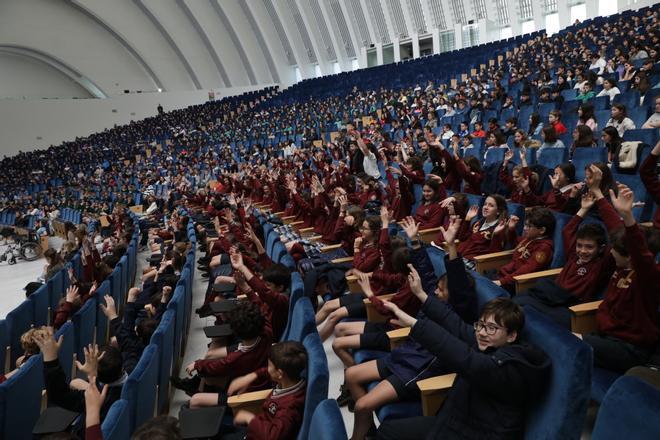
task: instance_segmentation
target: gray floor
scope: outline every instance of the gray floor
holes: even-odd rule
[[[15,265],[10,265],[6,262],[0,263],[0,282],[2,286],[0,297],[0,319],[4,319],[8,313],[25,300],[25,292],[23,289],[27,283],[34,281],[42,274],[46,263],[43,257],[39,259],[31,262],[19,260]],[[49,241],[49,246],[58,249],[61,247],[63,240],[57,237],[51,237]],[[0,239],[0,255],[4,253],[7,247]]]

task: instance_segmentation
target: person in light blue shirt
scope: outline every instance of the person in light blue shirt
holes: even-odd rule
[[[541,146],[537,151],[537,155],[541,153],[544,149],[549,148],[565,148],[564,143],[559,139],[555,130],[552,126],[546,126],[541,131],[541,138],[543,142]]]

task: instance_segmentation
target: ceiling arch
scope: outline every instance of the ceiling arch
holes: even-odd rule
[[[545,15],[558,14],[561,27],[570,24],[572,8],[584,4],[589,17],[597,15],[600,3],[611,0],[235,0],[77,0],[3,0],[0,15],[0,44],[6,50],[21,50],[24,55],[49,64],[86,87],[93,96],[100,97],[128,92],[189,91],[272,84],[290,85],[296,81],[295,68],[303,78],[359,67],[367,67],[376,63],[398,61],[412,52],[395,47],[392,54],[391,45],[413,43],[413,56],[427,54],[431,37],[435,53],[467,44],[461,36],[462,24],[479,23],[478,43],[499,39],[501,35],[516,35],[532,21],[535,29],[545,28]],[[637,0],[636,7],[652,4],[654,0]]]

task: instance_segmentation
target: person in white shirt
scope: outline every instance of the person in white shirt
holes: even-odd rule
[[[442,128],[442,134],[441,139],[444,140],[449,140],[454,134],[454,132],[453,132],[450,124],[444,124]]]
[[[589,65],[589,70],[598,69],[597,74],[600,75],[602,74],[605,67],[606,67],[607,63],[598,53],[595,53],[591,55],[592,62],[590,66]]]
[[[620,94],[620,90],[618,89],[616,80],[608,78],[604,80],[603,85],[603,90],[596,96],[598,97],[605,96],[609,96],[611,102],[616,95]]]
[[[611,117],[607,122],[606,126],[611,126],[615,128],[618,132],[620,137],[623,137],[624,133],[628,130],[635,129],[636,127],[634,123],[631,119],[627,117],[627,112],[626,107],[622,104],[612,104],[611,113]]]
[[[660,95],[655,100],[655,111],[649,118],[642,126],[643,129],[655,129],[660,128]]]
[[[354,137],[358,145],[364,156],[363,161],[363,168],[365,173],[371,177],[378,179],[381,177],[377,159],[376,154],[369,148],[361,137],[360,133],[356,130],[351,130],[350,135]]]

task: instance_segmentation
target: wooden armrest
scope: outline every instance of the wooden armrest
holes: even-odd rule
[[[347,257],[339,258],[331,260],[331,262],[337,264],[351,262],[353,261],[354,257],[351,256]]]
[[[575,333],[584,334],[597,330],[596,313],[603,300],[594,301],[580,304],[570,307],[571,315],[571,331]]]
[[[274,216],[281,217],[284,213],[286,211],[281,211],[273,213]]]
[[[349,291],[352,293],[362,293],[362,290],[358,282],[358,277],[354,275],[350,275],[345,277],[348,285]]]
[[[476,256],[474,260],[476,264],[476,271],[479,273],[483,273],[486,271],[499,268],[509,262],[512,258],[514,250],[507,250],[505,251],[497,252]]]
[[[236,299],[240,301],[243,300],[247,300],[247,295],[243,294],[236,296]]]
[[[308,228],[304,228],[298,229],[298,232],[302,233],[314,231],[314,227],[306,227]]]
[[[2,366],[3,370],[3,374],[5,374],[11,371],[11,348],[9,345],[5,347],[5,365]]]
[[[238,395],[228,397],[227,403],[230,408],[232,408],[235,414],[240,409],[244,409],[253,413],[254,414],[258,414],[262,412],[262,403],[268,398],[272,391],[271,388],[267,390],[263,390],[245,393]]]
[[[432,228],[421,230],[418,232],[422,241],[427,244],[431,242],[436,236],[437,238],[438,232],[442,229],[439,227],[435,227],[437,228]]]
[[[304,237],[309,241],[318,241],[322,239],[322,235],[312,235],[314,236],[310,236]]]
[[[649,227],[647,228],[652,228],[653,226],[653,222],[644,222],[640,223],[640,226]]]
[[[335,244],[333,245],[329,245],[325,246],[320,249],[321,252],[328,252],[337,249],[341,248],[341,244]]]
[[[514,276],[514,278],[516,285],[516,294],[520,294],[526,291],[534,285],[539,279],[546,278],[556,278],[559,274],[563,268],[556,268],[542,271],[525,274]]]
[[[370,322],[386,322],[388,319],[388,317],[380,313],[371,302],[369,298],[365,298],[364,301],[366,307],[367,319]],[[381,300],[385,301],[390,299],[395,294],[387,294],[378,296]]]
[[[298,220],[300,221],[294,221],[288,224],[291,226],[295,228],[296,226],[304,224],[304,221],[302,220]],[[298,231],[299,233],[299,230]]]
[[[281,217],[281,221],[282,220],[284,224],[288,224],[292,223],[297,216],[294,215],[292,216]]]
[[[387,335],[390,341],[391,350],[394,350],[398,346],[409,336],[411,329],[410,327],[404,327],[399,329],[388,331]]]
[[[423,416],[435,416],[445,399],[456,378],[456,373],[427,378],[417,382],[417,385],[420,390],[422,399]]]

